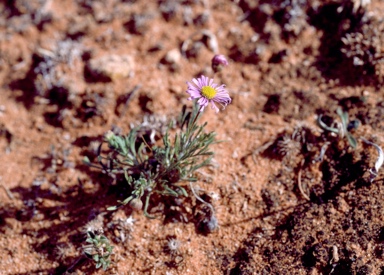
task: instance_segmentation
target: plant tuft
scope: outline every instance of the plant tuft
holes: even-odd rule
[[[103,234],[102,230],[97,232],[89,231],[87,232],[87,236],[86,243],[88,244],[83,246],[83,251],[86,257],[94,261],[95,265],[97,269],[101,267],[106,271],[111,263],[110,257],[112,254],[113,248],[110,244],[109,240]]]
[[[174,128],[172,121],[168,126],[168,128],[161,141],[156,144],[147,141],[144,135],[140,135],[140,126],[133,128],[126,136],[118,135],[111,131],[107,132],[104,137],[104,141],[108,146],[107,151],[103,153],[100,146],[98,159],[101,166],[104,171],[115,176],[122,175],[129,186],[131,191],[123,201],[118,201],[118,205],[109,207],[108,210],[116,210],[119,206],[128,205],[134,209],[143,209],[146,216],[152,218],[148,211],[151,195],[156,194],[163,196],[189,196],[182,182],[192,182],[197,180],[194,175],[195,171],[205,166],[209,165],[213,153],[210,149],[210,145],[216,143],[214,132],[206,133],[204,130],[206,123],[198,126],[197,121],[201,114],[197,103],[194,108],[188,111],[185,105],[177,122],[178,129],[172,136],[170,130]],[[88,164],[90,160],[85,160]]]

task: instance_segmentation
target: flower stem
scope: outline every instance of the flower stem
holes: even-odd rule
[[[198,111],[195,117],[194,118],[193,122],[190,124],[190,128],[191,127],[196,123],[197,119],[200,115],[201,111],[203,107],[201,106],[200,106]]]

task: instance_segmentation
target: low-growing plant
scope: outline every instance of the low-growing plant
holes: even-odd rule
[[[118,205],[109,207],[108,210],[115,210],[120,206],[128,205],[135,209],[143,209],[146,216],[152,218],[148,211],[152,194],[163,196],[188,196],[185,183],[198,181],[195,175],[196,170],[209,165],[213,154],[210,146],[217,143],[214,132],[205,132],[206,123],[199,125],[198,121],[205,107],[209,105],[218,113],[219,109],[215,104],[219,104],[224,107],[232,101],[223,85],[217,85],[208,77],[202,76],[188,83],[187,93],[190,95],[189,100],[197,99],[191,111],[184,106],[175,126],[171,122],[162,138],[162,142],[155,143],[147,141],[141,130],[140,126],[134,128],[126,135],[118,135],[111,131],[107,132],[104,137],[104,141],[108,146],[107,151],[102,152],[102,143],[100,146],[98,160],[101,167],[107,173],[115,176],[122,175],[129,186],[131,191],[123,201],[119,200]],[[200,202],[201,200],[190,185],[192,192]],[[91,165],[89,159],[85,159],[85,162]],[[175,127],[175,133],[170,134]],[[209,203],[205,203],[212,207]]]
[[[319,125],[323,130],[331,132],[337,134],[340,138],[346,137],[348,141],[349,144],[355,149],[357,146],[357,142],[355,138],[350,132],[351,129],[356,128],[357,128],[359,124],[359,120],[354,120],[350,122],[348,117],[348,113],[344,111],[339,107],[336,112],[340,118],[341,122],[337,122],[335,127],[332,127],[325,124],[322,120],[321,114],[318,118],[318,123]]]
[[[110,243],[107,237],[103,235],[103,232],[98,232],[88,231],[87,234],[87,240],[86,238],[87,245],[83,246],[83,251],[86,257],[94,261],[95,265],[97,269],[101,267],[106,271],[111,263],[110,255],[112,255],[113,247]]]
[[[334,123],[331,127],[325,124],[322,120],[321,114],[318,119],[318,124],[323,130],[331,132],[336,134],[343,139],[344,135],[354,150],[357,146],[357,141],[355,137],[350,133],[350,130],[358,127],[360,123],[360,120],[355,120],[349,121],[347,112],[343,112],[340,107],[337,109],[337,113],[341,119],[341,123],[339,122]],[[373,168],[369,169],[370,175],[370,182],[373,182],[378,175],[380,169],[384,162],[384,154],[382,148],[377,144],[368,140],[361,136],[360,139],[364,143],[375,147],[377,151],[378,155],[377,159]],[[326,150],[330,142],[326,142],[321,149],[320,155],[317,159],[322,160]]]

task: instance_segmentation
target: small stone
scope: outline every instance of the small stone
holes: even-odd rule
[[[113,55],[107,55],[97,58],[91,59],[88,64],[87,68],[90,75],[93,79],[94,77],[96,81],[115,81],[115,80],[127,77],[133,72],[134,68],[134,61],[132,56],[128,55],[117,55],[111,54]]]
[[[175,64],[179,63],[179,62],[181,58],[181,54],[179,50],[177,49],[173,49],[169,51],[168,51],[165,56],[163,60],[164,60],[164,63],[169,64]]]

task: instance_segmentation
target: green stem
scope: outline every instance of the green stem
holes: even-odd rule
[[[198,117],[199,117],[202,109],[202,106],[200,106],[198,111],[195,117],[194,118],[193,122],[187,126],[189,126],[188,129],[189,127],[188,131],[189,133],[189,131],[193,126],[196,122]]]

